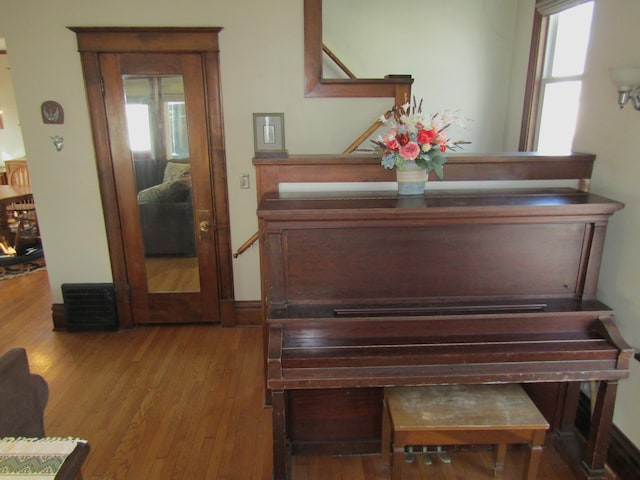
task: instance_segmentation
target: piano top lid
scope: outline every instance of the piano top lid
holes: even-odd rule
[[[625,207],[623,203],[590,193],[568,188],[543,188],[539,189],[441,190],[414,196],[402,196],[393,191],[276,193],[266,194],[262,199],[257,212],[259,217],[267,219],[273,218],[286,219],[328,217],[356,215],[360,218],[389,214],[394,217],[431,216],[499,216],[525,215],[530,216],[563,215],[587,215],[608,216]]]

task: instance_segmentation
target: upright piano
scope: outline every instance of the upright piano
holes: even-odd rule
[[[573,466],[582,478],[603,479],[618,380],[627,377],[633,352],[616,327],[613,310],[596,299],[596,288],[608,220],[623,204],[586,191],[594,160],[594,155],[543,156],[534,154],[452,155],[445,169],[446,179],[461,182],[484,180],[483,188],[428,189],[424,196],[398,196],[395,191],[360,190],[282,193],[281,185],[304,182],[388,182],[394,179],[373,156],[300,156],[278,159],[255,159],[258,189],[262,295],[264,323],[266,397],[273,410],[274,479],[290,479],[290,454],[350,454],[379,452],[383,389],[398,386],[495,383],[522,383],[558,436],[574,441],[573,426],[582,382],[596,385],[590,431],[584,450],[579,450]],[[521,188],[520,180],[535,181]]]

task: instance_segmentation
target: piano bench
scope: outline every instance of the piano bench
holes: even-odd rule
[[[390,464],[393,480],[399,480],[406,446],[478,445],[483,444],[497,445],[495,473],[501,470],[504,464],[507,444],[529,443],[529,460],[524,479],[535,480],[547,429],[550,426],[520,385],[514,384],[499,385],[457,385],[387,388],[384,397],[382,434],[382,461]]]

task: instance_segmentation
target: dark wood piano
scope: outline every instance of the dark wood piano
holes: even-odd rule
[[[522,383],[550,423],[554,432],[569,444],[576,444],[573,425],[582,381],[598,385],[586,447],[574,454],[576,471],[584,478],[603,479],[618,380],[627,377],[633,352],[617,330],[611,309],[594,298],[608,219],[623,204],[576,188],[549,186],[544,187],[434,190],[417,197],[398,197],[394,191],[278,193],[278,184],[304,182],[393,181],[393,173],[383,169],[376,158],[353,156],[299,156],[280,159],[255,159],[258,184],[267,398],[273,409],[274,479],[290,478],[289,455],[302,453],[341,454],[379,452],[383,388],[396,386],[442,384]],[[446,180],[580,180],[584,186],[591,175],[594,155],[543,156],[531,154],[483,156],[453,155],[445,168]]]

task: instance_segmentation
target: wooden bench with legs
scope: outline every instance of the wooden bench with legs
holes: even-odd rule
[[[430,461],[426,448],[445,445],[497,445],[494,470],[496,474],[503,469],[508,444],[529,443],[529,457],[523,479],[535,480],[546,433],[549,424],[520,386],[512,385],[456,385],[392,388],[385,391],[382,434],[382,461],[391,464],[392,480],[400,480],[403,460],[407,454],[404,448],[425,447],[425,461]]]

